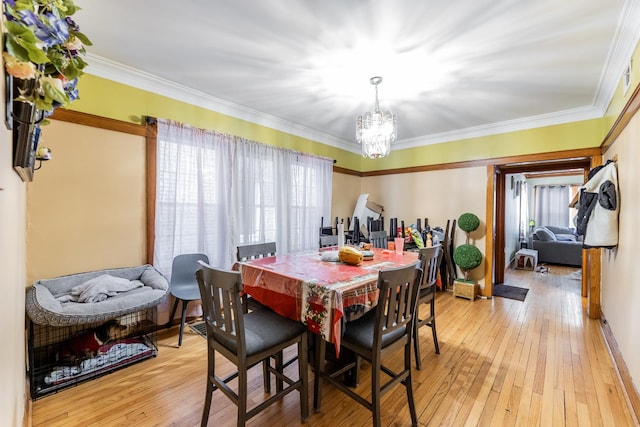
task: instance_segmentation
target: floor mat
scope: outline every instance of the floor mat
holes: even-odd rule
[[[529,289],[506,285],[495,285],[493,288],[493,295],[496,296],[523,301],[524,301]]]
[[[206,339],[206,326],[205,322],[196,322],[198,323],[191,324],[190,323],[189,328]]]

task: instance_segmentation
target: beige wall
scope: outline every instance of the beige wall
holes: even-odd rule
[[[404,219],[406,227],[415,222],[417,218],[428,218],[430,227],[441,226],[444,230],[447,220],[457,219],[462,213],[471,212],[477,215],[481,222],[480,228],[471,234],[471,242],[484,253],[485,244],[487,171],[485,167],[471,167],[467,168],[368,177],[362,178],[362,192],[370,194],[369,198],[384,206],[385,228],[388,229],[388,218],[396,217],[399,221]],[[487,267],[483,264],[471,272],[470,276],[484,287],[484,272]],[[465,233],[456,229],[456,246],[465,242]]]
[[[144,264],[146,260],[146,200],[145,141],[143,137],[53,120],[43,131],[43,144],[52,149],[53,159],[44,163],[27,188],[27,284],[39,279],[112,267],[123,267]]]
[[[0,426],[22,426],[26,399],[25,390],[26,373],[25,360],[25,317],[24,313],[25,261],[25,185],[14,171],[12,165],[12,144],[11,133],[5,129],[4,124],[0,124],[0,290],[0,310],[3,320],[0,337],[3,349],[0,353]]]
[[[640,223],[638,219],[640,215],[640,173],[640,115],[636,115],[617,140],[605,154],[603,161],[617,156],[617,163],[620,198],[619,229],[619,244],[615,250],[602,249],[602,276],[601,295],[602,311],[614,335],[634,383],[636,390],[640,390],[640,311],[640,276],[638,272],[638,257],[640,253]]]
[[[333,173],[332,180],[332,210],[331,225],[337,216],[347,224],[347,218],[350,218],[353,214],[358,197],[362,193],[361,184],[361,178],[357,176],[339,173]],[[327,223],[325,218],[325,224]]]

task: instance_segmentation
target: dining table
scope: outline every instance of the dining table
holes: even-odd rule
[[[409,266],[418,262],[418,254],[414,252],[398,252],[386,249],[372,248],[373,257],[356,265],[347,264],[337,260],[338,247],[331,247],[321,250],[282,254],[237,263],[236,267],[242,273],[243,291],[259,302],[283,316],[305,323],[309,330],[335,346],[336,356],[339,354],[342,329],[347,322],[356,318],[375,307],[378,297],[377,279],[379,270]]]

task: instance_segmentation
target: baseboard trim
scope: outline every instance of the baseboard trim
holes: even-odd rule
[[[627,366],[623,358],[611,329],[608,323],[601,312],[601,323],[601,329],[606,343],[613,360],[616,371],[622,383],[625,396],[636,425],[640,425],[640,396],[633,384],[633,382]]]

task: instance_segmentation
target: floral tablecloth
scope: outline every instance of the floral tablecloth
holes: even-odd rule
[[[384,249],[373,249],[374,259],[370,261],[364,261],[358,266],[349,265],[339,262],[322,261],[320,254],[315,252],[286,254],[238,263],[242,274],[244,291],[260,302],[282,315],[306,323],[310,331],[320,335],[326,340],[335,344],[336,352],[339,352],[342,320],[348,320],[357,317],[376,305],[378,295],[377,284],[378,270],[400,267],[417,263],[417,253],[407,252],[400,254]]]

